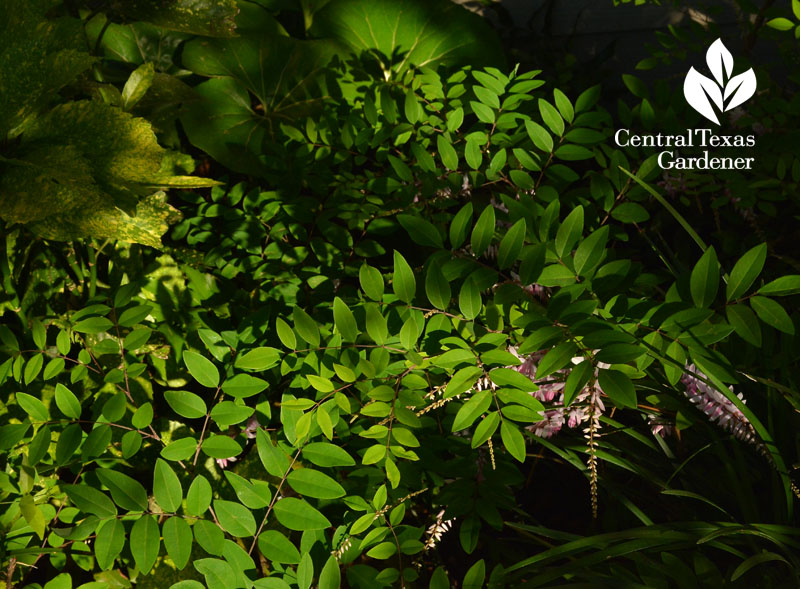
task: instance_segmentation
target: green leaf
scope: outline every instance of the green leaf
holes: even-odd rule
[[[142,429],[148,426],[152,422],[153,414],[153,408],[151,403],[147,402],[138,408],[134,413],[131,419],[131,425],[138,429]]]
[[[36,354],[28,360],[25,366],[24,377],[24,383],[27,385],[34,381],[40,372],[43,364],[43,354]]]
[[[482,302],[480,292],[473,278],[469,276],[464,282],[460,290],[459,297],[459,309],[466,319],[472,320],[480,314],[482,307]]]
[[[193,527],[193,532],[196,540],[200,547],[210,554],[218,555],[222,555],[225,544],[225,535],[221,528],[216,524],[208,520],[201,519],[196,521]]]
[[[251,509],[260,509],[268,506],[272,498],[272,493],[267,482],[255,479],[251,482],[229,470],[225,470],[224,475],[233,488],[237,497],[243,505]]]
[[[166,151],[158,145],[150,123],[130,115],[99,100],[64,102],[26,124],[22,142],[14,151],[16,165],[9,166],[0,179],[0,210],[7,221],[25,223],[30,230],[47,239],[68,240],[88,236],[134,242],[161,248],[160,237],[178,212],[166,203],[166,195],[157,188],[216,185],[215,181],[171,174],[175,166],[169,164]],[[80,321],[73,329],[87,333],[98,333],[112,327],[107,318],[95,317]]]
[[[362,463],[366,465],[378,463],[381,460],[386,456],[387,450],[386,446],[381,444],[375,444],[367,449],[362,458]]]
[[[413,90],[409,89],[406,93],[404,103],[404,111],[406,118],[411,124],[415,124],[419,119],[423,112],[421,107],[420,107],[418,99]]]
[[[406,163],[393,155],[389,154],[387,157],[390,164],[401,180],[405,182],[414,182],[414,177],[412,171]]]
[[[601,263],[604,257],[605,251],[605,247],[607,243],[609,230],[608,226],[603,226],[591,234],[579,244],[575,252],[574,259],[575,272],[579,275],[585,276]]]
[[[339,331],[344,341],[354,342],[358,335],[358,330],[355,318],[351,310],[341,298],[335,297],[333,303],[333,313],[335,326]]]
[[[526,224],[525,219],[519,219],[508,231],[501,241],[498,251],[497,260],[500,269],[505,269],[511,267],[517,260],[522,250],[526,233]]]
[[[263,556],[271,561],[284,564],[298,564],[300,561],[300,553],[293,543],[283,534],[276,530],[268,530],[259,535],[258,542],[259,549]]]
[[[302,339],[314,348],[319,347],[320,343],[320,333],[318,325],[309,314],[299,307],[295,306],[292,315],[295,330]]]
[[[187,437],[185,438],[181,438],[169,443],[161,450],[160,454],[164,459],[175,461],[180,460],[184,460],[190,457],[195,453],[197,445],[197,440],[192,437]],[[141,438],[138,443],[141,444]]]
[[[338,561],[335,556],[331,555],[327,560],[320,574],[319,583],[319,589],[339,589],[341,584],[341,575]]]
[[[136,431],[129,431],[124,434],[121,441],[121,448],[123,457],[127,459],[130,458],[138,452],[142,444],[142,437],[140,433]]]
[[[310,553],[305,552],[302,557],[299,565],[297,568],[297,581],[299,589],[310,589],[314,572],[314,565]]]
[[[122,109],[129,112],[142,98],[152,85],[155,73],[154,67],[153,63],[148,62],[138,67],[131,73],[122,90]]]
[[[404,214],[398,214],[397,219],[400,224],[406,230],[413,241],[421,245],[430,247],[439,248],[443,248],[443,242],[442,237],[438,229],[430,222],[416,215]]]
[[[519,271],[520,281],[522,285],[527,285],[534,284],[539,278],[544,267],[546,256],[546,244],[542,243],[531,246],[526,246],[523,250]]]
[[[266,380],[246,374],[237,374],[223,382],[221,389],[227,394],[239,399],[251,397],[267,389],[269,384]]]
[[[674,364],[670,362],[663,362],[664,370],[668,381],[671,385],[675,385],[683,374],[683,370],[686,360],[685,352],[680,342],[676,340],[671,343],[667,348],[666,353],[666,357],[676,360]]]
[[[222,528],[234,537],[249,537],[254,535],[256,530],[256,522],[254,517],[252,511],[239,503],[235,502],[218,499],[214,501],[214,510]]]
[[[336,445],[324,442],[312,442],[304,446],[302,452],[303,458],[318,466],[327,467],[350,466],[355,465],[355,460],[343,449]]]
[[[696,306],[700,308],[705,308],[710,306],[713,302],[716,296],[718,290],[720,274],[720,268],[715,251],[713,247],[709,247],[697,263],[692,271],[690,278],[690,289],[692,298]]]
[[[263,429],[259,428],[256,433],[257,450],[261,461],[268,473],[272,475],[280,478],[284,477],[289,467],[289,463],[285,454],[278,448],[274,446]]]
[[[552,137],[544,127],[534,121],[526,120],[525,125],[527,133],[533,143],[537,148],[546,153],[552,153],[554,145]]]
[[[536,379],[540,380],[562,368],[568,364],[578,349],[572,341],[567,341],[561,343],[546,353],[536,368]]]
[[[60,383],[57,383],[55,391],[55,401],[57,406],[62,413],[68,417],[75,419],[79,419],[81,414],[81,406],[80,402],[72,392]]]
[[[202,443],[202,450],[205,454],[214,458],[229,458],[234,457],[241,453],[242,449],[238,442],[225,435],[211,435]]]
[[[156,500],[163,510],[167,512],[175,512],[180,507],[183,494],[182,487],[179,479],[168,463],[158,457],[155,464],[153,483],[153,493]]]
[[[464,112],[462,107],[458,107],[449,111],[446,117],[446,127],[448,131],[453,132],[457,131],[463,123],[464,117]]]
[[[168,518],[162,525],[162,535],[166,551],[170,558],[178,569],[181,570],[187,565],[191,555],[193,539],[191,528],[187,522],[182,517],[176,516]]]
[[[271,347],[256,347],[241,354],[237,355],[234,364],[235,367],[243,370],[260,371],[264,371],[276,365],[280,360],[280,351]]]
[[[108,518],[117,516],[117,510],[115,505],[105,494],[98,490],[87,485],[65,485],[61,487],[66,493],[72,503],[82,511],[88,514],[94,514],[101,518]]]
[[[36,464],[46,456],[49,450],[52,436],[52,431],[48,425],[43,425],[39,430],[30,443],[28,450],[28,456],[27,458],[29,466],[36,466]]]
[[[644,348],[635,344],[613,343],[603,347],[595,356],[598,361],[610,364],[625,363],[635,360],[647,352]]]
[[[203,356],[193,351],[185,350],[182,355],[184,363],[191,376],[199,383],[204,386],[210,388],[215,388],[219,385],[220,379],[219,371],[213,363]]]
[[[787,334],[794,335],[795,331],[793,323],[790,317],[779,303],[771,299],[760,296],[754,296],[750,298],[750,303],[753,309],[761,320],[765,323]]]
[[[478,424],[475,428],[471,443],[473,449],[485,443],[496,431],[500,423],[500,414],[496,410],[487,414]]]
[[[416,290],[416,282],[413,271],[403,256],[395,250],[394,257],[393,290],[400,300],[410,304],[413,300]]]
[[[495,123],[496,119],[495,111],[490,107],[476,101],[470,101],[470,106],[473,112],[480,121],[486,124],[491,125]]]
[[[186,500],[186,510],[191,515],[202,516],[211,504],[212,496],[212,490],[209,482],[203,475],[197,474],[194,478],[187,493]]]
[[[45,422],[49,420],[50,416],[48,411],[44,404],[38,399],[26,393],[18,392],[16,394],[16,401],[22,410],[26,413],[35,421]]]
[[[557,138],[562,136],[565,128],[563,119],[556,108],[551,104],[545,100],[540,98],[538,101],[538,108],[544,122]]]
[[[160,531],[155,516],[151,515],[144,515],[134,523],[130,533],[129,545],[137,567],[143,574],[147,574],[154,565],[160,550]]]
[[[427,269],[425,285],[426,295],[433,306],[442,310],[446,310],[449,305],[451,297],[451,291],[449,283],[443,274],[439,264],[430,264]]]
[[[340,484],[330,477],[317,470],[306,468],[302,468],[293,470],[286,479],[292,488],[299,494],[320,499],[333,499],[341,497],[345,495],[345,490]]]
[[[332,37],[351,49],[355,55],[367,54],[378,56],[384,71],[401,73],[413,66],[436,68],[439,64],[476,66],[503,64],[502,52],[496,36],[483,19],[449,2],[437,0],[421,4],[412,0],[375,0],[367,4],[356,0],[333,0],[314,16],[312,31],[318,37]]]
[[[115,502],[121,507],[130,511],[142,511],[147,510],[148,506],[147,492],[140,482],[133,478],[127,475],[117,471],[104,468],[99,468],[94,471],[99,479],[109,490]]]
[[[737,262],[734,266],[726,287],[726,300],[729,302],[738,298],[745,294],[762,270],[766,260],[767,250],[767,246],[765,242],[747,251]]]
[[[229,589],[231,586],[231,580],[237,577],[236,573],[230,564],[223,560],[210,558],[196,560],[193,564],[196,570],[204,575],[205,582],[208,589]]]
[[[465,154],[465,159],[468,165],[474,170],[480,169],[483,159],[482,146],[478,137],[472,135],[467,138],[464,152]],[[471,203],[467,203],[470,207],[471,212]]]
[[[473,91],[481,103],[494,109],[500,109],[499,93],[486,87],[480,86],[473,86]]]
[[[449,580],[446,571],[441,565],[434,570],[430,580],[429,589],[449,589],[452,587]]]
[[[777,30],[782,31],[786,31],[791,29],[795,26],[793,22],[789,19],[782,17],[777,17],[770,20],[766,22],[766,25]]]
[[[726,310],[727,317],[729,322],[739,336],[746,341],[760,348],[762,341],[760,325],[756,316],[750,308],[743,304],[727,305]]]
[[[553,92],[556,106],[560,114],[567,122],[572,123],[574,116],[574,109],[571,103],[565,94],[560,90],[556,88]]]
[[[593,373],[593,365],[589,360],[585,359],[572,368],[566,380],[564,388],[564,406],[568,407],[579,393],[585,387]]]
[[[518,427],[507,420],[504,420],[501,425],[501,438],[504,446],[513,457],[520,462],[524,462],[526,455],[525,443],[524,438]]]
[[[127,399],[124,392],[120,391],[114,395],[104,403],[101,411],[103,416],[110,422],[116,422],[123,418],[127,409]]]
[[[394,555],[397,551],[397,546],[394,542],[384,541],[372,548],[367,552],[367,556],[374,559],[383,560],[387,559]]]
[[[471,202],[467,202],[458,212],[453,218],[449,231],[449,238],[452,247],[457,249],[463,244],[466,239],[467,234],[472,221],[473,211],[473,207]]]
[[[454,171],[458,169],[458,156],[455,150],[449,141],[441,134],[437,136],[437,148],[443,164],[447,169]]]
[[[630,202],[625,202],[612,209],[611,216],[615,219],[623,223],[641,223],[649,219],[650,215],[644,207],[636,203]]]
[[[318,391],[324,393],[328,393],[334,391],[334,386],[332,382],[328,378],[322,377],[315,375],[310,374],[305,376],[309,381],[313,388]]]
[[[276,330],[279,338],[286,347],[292,350],[296,349],[296,338],[294,332],[282,318],[278,317],[276,319]]]
[[[478,256],[482,255],[486,250],[490,244],[494,235],[495,227],[495,214],[494,207],[490,204],[484,210],[479,217],[477,222],[473,230],[471,238],[471,247],[473,252]]]
[[[123,523],[116,518],[112,518],[101,523],[97,530],[94,545],[94,550],[97,563],[101,570],[109,570],[113,565],[115,560],[122,550],[125,544],[125,531]]]
[[[525,392],[533,392],[539,387],[529,378],[525,375],[513,369],[503,367],[493,369],[489,374],[489,378],[497,385],[501,387],[513,387]]]
[[[7,450],[15,446],[25,435],[31,426],[30,422],[24,422],[20,424],[12,424],[0,426],[0,450]],[[57,462],[62,462],[70,458],[72,453],[80,443],[82,435],[79,424],[72,424],[77,427],[77,442],[74,448],[70,449],[67,456],[63,456],[63,461],[57,459]],[[62,439],[69,429],[76,430],[70,426],[61,434]],[[55,454],[59,455],[58,448]],[[61,443],[61,438],[59,438],[59,446]]]
[[[462,585],[463,589],[480,589],[483,587],[485,576],[485,567],[484,560],[481,559],[471,566],[465,575],[464,580]]]
[[[207,414],[207,408],[205,403],[202,398],[195,394],[187,391],[166,391],[164,394],[165,399],[171,408],[180,416],[192,419],[203,417]]]
[[[636,392],[633,384],[627,375],[617,370],[611,370],[601,369],[599,372],[598,383],[603,392],[618,406],[636,408],[637,404]]]
[[[239,6],[237,36],[229,39],[195,39],[185,44],[182,53],[182,65],[198,74],[213,78],[194,87],[199,99],[190,102],[180,119],[190,141],[229,168],[240,172],[258,175],[265,173],[262,145],[282,134],[281,124],[315,112],[321,107],[327,88],[323,70],[335,52],[334,45],[330,40],[302,40],[287,36],[283,27],[262,7],[252,2]],[[218,141],[223,135],[227,141]]]
[[[584,210],[582,206],[578,206],[568,215],[558,229],[555,240],[555,250],[559,257],[562,258],[571,251],[583,232],[584,224]]]
[[[379,306],[375,303],[365,303],[366,317],[366,327],[368,335],[379,345],[383,345],[386,341],[389,334],[386,319],[382,314]]]
[[[380,272],[375,268],[365,263],[360,267],[359,274],[359,280],[363,291],[368,297],[376,301],[381,301],[384,290],[384,281]]]
[[[766,284],[757,291],[759,295],[784,296],[800,293],[800,275],[787,275],[776,279]]]
[[[470,426],[488,409],[492,402],[492,398],[489,391],[483,390],[472,395],[469,399],[459,410],[456,415],[451,428],[452,432],[463,430]]]
[[[301,531],[308,530],[318,530],[325,529],[331,526],[330,521],[320,512],[305,501],[294,497],[285,497],[275,503],[273,510],[277,519],[282,525],[291,530]]]
[[[255,412],[252,407],[238,405],[231,401],[223,401],[215,406],[210,413],[210,418],[222,429],[242,422],[249,418]]]
[[[153,308],[151,305],[137,305],[137,306],[127,309],[121,314],[117,320],[118,325],[126,327],[131,327],[142,321],[149,315]]]
[[[42,541],[45,537],[46,522],[42,511],[36,505],[33,496],[25,494],[21,498],[19,504],[20,510],[26,522],[38,537]]]

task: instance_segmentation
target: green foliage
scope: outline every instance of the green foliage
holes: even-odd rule
[[[12,584],[77,586],[268,587],[508,587],[571,583],[652,586],[732,583],[760,572],[776,587],[796,579],[798,542],[791,465],[796,459],[798,392],[788,361],[795,353],[797,278],[763,239],[730,239],[695,227],[659,192],[653,160],[612,144],[613,115],[598,103],[598,88],[575,93],[548,86],[538,72],[476,67],[497,45],[479,18],[447,3],[370,3],[335,0],[325,3],[241,2],[237,37],[229,37],[232,3],[222,2],[197,25],[144,1],[121,10],[133,23],[112,23],[122,13],[92,15],[85,30],[103,56],[100,74],[119,72],[114,101],[61,100],[48,85],[45,100],[15,123],[14,158],[42,162],[49,151],[71,156],[50,166],[61,175],[81,166],[87,181],[69,189],[74,208],[43,207],[9,197],[5,212],[25,224],[3,238],[0,338],[1,562]],[[153,196],[147,189],[184,183],[167,171],[146,115],[170,138],[180,101],[167,92],[168,115],[148,103],[151,90],[181,81],[183,67],[198,96],[179,117],[189,141],[234,173],[206,191]],[[65,238],[80,234],[122,239],[98,249],[90,243],[22,245],[43,226]],[[300,13],[308,39],[288,36],[286,14]],[[659,233],[665,227],[692,236],[671,249]],[[161,215],[123,211],[150,199],[161,202]],[[164,39],[163,60],[137,39]],[[373,25],[374,39],[344,33]],[[169,215],[183,216],[160,242]],[[2,182],[18,173],[5,159]]]
[[[78,83],[78,77],[96,60],[81,47],[80,21],[63,16],[52,22],[45,18],[46,11],[58,3],[44,0],[25,4],[8,0],[1,7],[4,14],[11,14],[0,59],[0,77],[3,81],[0,126],[2,176],[0,182],[2,216],[7,222],[26,224],[36,233],[48,239],[66,240],[87,236],[118,239],[160,247],[160,238],[177,212],[166,203],[163,193],[155,190],[171,187],[195,187],[214,185],[213,181],[176,174],[177,160],[158,145],[149,122],[126,114],[114,105],[98,100],[73,100],[54,104],[54,95],[65,86]],[[121,93],[121,105],[127,110],[146,93],[148,86],[138,69]]]

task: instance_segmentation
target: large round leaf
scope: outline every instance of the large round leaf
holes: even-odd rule
[[[335,38],[358,54],[368,52],[380,54],[384,71],[401,72],[411,66],[463,65],[470,64],[474,67],[504,65],[503,52],[496,35],[481,17],[448,0],[369,0],[333,0],[315,15],[312,31],[316,36]]]
[[[322,69],[332,57],[334,45],[328,41],[303,41],[286,36],[282,27],[262,10],[242,5],[242,13],[237,20],[239,36],[231,39],[197,39],[188,43],[183,51],[183,64],[197,74],[217,78],[200,84],[195,88],[202,99],[189,105],[181,121],[191,142],[231,169],[257,175],[267,165],[263,153],[263,142],[277,131],[281,123],[290,123],[319,106],[325,94]]]

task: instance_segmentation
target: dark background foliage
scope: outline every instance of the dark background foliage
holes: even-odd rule
[[[797,304],[798,139],[797,56],[800,2],[501,2],[302,0],[78,2],[0,0],[5,20],[0,56],[0,280],[0,555],[8,587],[321,587],[797,587]],[[756,155],[753,170],[661,170],[655,149],[616,145],[614,132],[674,135],[709,126],[683,98],[683,79],[690,66],[706,72],[706,50],[719,37],[734,57],[736,73],[754,68],[758,92],[744,105],[723,115],[715,134],[755,137],[756,148],[715,148],[715,156]]]

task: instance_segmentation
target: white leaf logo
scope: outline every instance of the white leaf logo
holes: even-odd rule
[[[756,91],[756,77],[752,68],[738,75],[731,77],[733,70],[733,57],[724,45],[718,38],[709,48],[706,55],[706,61],[714,80],[700,73],[692,67],[687,74],[684,83],[684,93],[687,103],[702,115],[716,124],[720,124],[717,111],[724,112],[732,109],[748,100]]]

